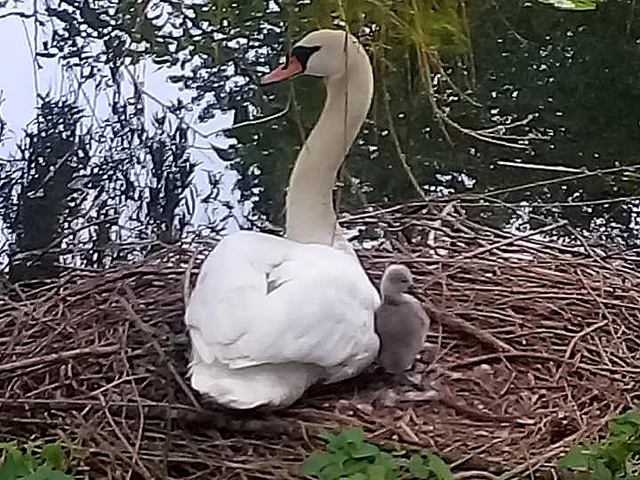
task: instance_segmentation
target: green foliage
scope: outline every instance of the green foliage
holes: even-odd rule
[[[380,450],[378,446],[366,441],[363,431],[359,429],[346,429],[335,435],[324,431],[318,435],[327,442],[327,453],[314,453],[309,456],[302,469],[304,475],[322,480],[393,480],[403,478],[410,478],[444,480],[452,480],[452,474],[447,464],[434,454],[428,452],[423,456],[415,453],[409,459],[405,458],[404,452],[398,452],[391,454]]]
[[[21,447],[15,442],[9,443],[0,443],[0,479],[5,480],[75,480],[76,477],[65,473],[69,468],[69,461],[60,443],[50,443],[46,444],[30,443]]]
[[[450,130],[454,148],[444,138],[433,101],[453,120],[468,128],[479,129],[516,121],[536,112],[532,122],[517,129],[520,135],[545,131],[554,141],[531,146],[532,161],[593,169],[630,158],[638,139],[634,107],[640,99],[636,73],[640,67],[640,54],[635,41],[640,34],[640,26],[630,1],[566,0],[467,2],[459,0],[216,0],[197,2],[114,0],[77,1],[51,0],[40,14],[52,26],[39,30],[38,56],[58,59],[66,65],[82,65],[79,84],[116,85],[128,75],[120,69],[130,60],[150,59],[159,65],[174,65],[169,81],[194,94],[188,107],[199,111],[197,121],[210,120],[221,112],[233,111],[236,124],[279,112],[290,102],[289,112],[266,123],[256,122],[223,134],[238,140],[226,152],[229,168],[237,172],[240,203],[252,202],[248,220],[255,229],[284,222],[284,191],[297,150],[316,120],[323,103],[323,83],[305,77],[263,89],[256,85],[255,78],[277,65],[292,42],[314,27],[346,27],[360,34],[373,61],[376,91],[369,117],[349,154],[339,210],[356,209],[367,203],[410,200],[417,195],[400,167],[395,140],[389,132],[393,125],[402,151],[419,183],[431,194],[500,188],[548,179],[548,173],[524,169],[492,170],[497,159],[528,160],[496,144],[485,144]],[[98,128],[101,151],[114,152],[113,163],[102,162],[101,172],[117,172],[109,178],[89,172],[90,188],[105,189],[116,199],[139,193],[120,169],[131,170],[127,161],[139,155],[128,142],[144,134],[134,127],[144,123],[123,118],[121,134]],[[591,180],[531,190],[540,202],[563,202],[573,194],[580,200],[636,195],[630,182],[609,182],[609,176]],[[608,207],[562,207],[584,229]],[[101,227],[95,266],[111,260],[106,248],[112,226],[106,222]],[[166,224],[174,201],[153,196],[154,217]],[[514,212],[491,206],[481,211],[500,227]],[[0,183],[0,207],[7,204],[1,191],[13,192],[14,179]],[[519,203],[524,195],[517,191],[501,197],[505,203]],[[154,183],[158,195],[175,180],[158,178]],[[615,222],[627,223],[626,210],[616,207]],[[557,214],[545,206],[536,208],[538,215]],[[481,106],[469,104],[460,94],[471,95]],[[119,138],[116,148],[103,139]],[[123,105],[112,109],[130,115]],[[593,10],[579,14],[559,10]],[[215,209],[214,195],[206,208]],[[109,212],[102,204],[93,211]],[[388,115],[384,99],[390,98]],[[109,76],[100,67],[109,65]],[[475,181],[468,184],[462,175]]]
[[[640,412],[628,411],[611,421],[607,437],[600,441],[578,447],[572,447],[565,456],[558,461],[558,467],[585,471],[589,473],[589,480],[640,480]]]
[[[542,3],[553,5],[556,8],[562,10],[580,11],[591,10],[595,10],[598,6],[604,0],[538,0]]]

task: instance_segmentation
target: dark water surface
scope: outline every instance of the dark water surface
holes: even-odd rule
[[[455,10],[452,18],[429,20],[440,26],[431,42],[441,42],[442,71],[437,73],[438,57],[430,57],[431,93],[424,81],[424,67],[410,31],[393,32],[393,19],[375,18],[374,2],[347,2],[350,29],[376,26],[364,41],[373,59],[377,87],[370,115],[349,155],[339,204],[342,211],[357,209],[370,202],[396,202],[421,198],[399,161],[403,154],[425,196],[444,196],[454,193],[489,194],[483,207],[472,207],[472,214],[499,228],[523,231],[565,218],[595,241],[633,246],[637,244],[640,178],[620,167],[640,164],[637,154],[640,138],[640,24],[635,20],[632,1],[607,1],[597,12],[561,12],[536,3],[500,0],[469,3],[465,11]],[[109,124],[112,140],[93,136],[92,145],[102,152],[102,162],[80,152],[77,129],[73,149],[59,132],[63,127],[50,129],[48,144],[35,136],[25,143],[22,160],[33,165],[19,175],[7,169],[0,171],[0,194],[4,195],[2,260],[6,271],[24,270],[25,257],[36,266],[36,273],[14,274],[16,278],[44,274],[60,263],[96,268],[142,255],[154,240],[175,241],[206,228],[224,234],[233,215],[246,229],[282,225],[284,190],[294,158],[323,105],[323,84],[316,79],[304,78],[264,89],[257,87],[253,79],[278,63],[289,44],[317,25],[330,26],[337,15],[334,2],[285,2],[282,10],[268,1],[227,2],[219,9],[221,38],[207,61],[185,63],[182,71],[175,70],[168,80],[193,94],[191,104],[176,107],[176,112],[197,108],[202,122],[232,110],[236,124],[276,113],[291,105],[287,113],[265,123],[253,123],[214,137],[215,156],[221,158],[220,171],[209,172],[209,187],[194,192],[192,175],[201,154],[190,146],[189,129],[167,120],[153,132],[126,134],[136,116],[130,116],[118,131],[116,119]],[[78,171],[88,178],[82,187],[98,196],[88,217],[77,197]],[[155,181],[143,188],[125,170],[144,163]],[[135,216],[114,221],[112,216],[127,201],[140,206]],[[448,124],[445,133],[434,112],[433,103],[461,128]],[[207,221],[194,221],[194,203],[214,212]],[[51,168],[72,149],[74,161],[69,170]],[[233,178],[233,196],[222,194],[222,178]],[[62,107],[51,98],[50,121]],[[33,194],[42,183],[49,185],[42,196]],[[73,232],[85,224],[82,238]],[[65,112],[66,126],[73,112]],[[66,234],[64,243],[54,240]]]

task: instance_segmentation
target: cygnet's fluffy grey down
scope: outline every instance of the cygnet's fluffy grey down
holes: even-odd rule
[[[382,302],[375,314],[375,330],[380,339],[380,348],[378,356],[378,363],[389,373],[401,373],[411,368],[416,355],[423,346],[429,328],[430,320],[419,301],[405,292],[414,284],[410,270],[405,265],[390,265],[384,272],[381,283],[381,290]]]

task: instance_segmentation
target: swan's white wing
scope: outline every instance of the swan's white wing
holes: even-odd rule
[[[293,249],[289,258],[274,269],[271,275],[279,280],[279,286],[266,296],[265,309],[269,312],[268,321],[258,326],[255,337],[247,336],[246,341],[237,343],[240,350],[254,352],[247,364],[291,362],[312,363],[329,369],[333,367],[344,368],[351,364],[358,368],[365,362],[372,360],[377,352],[378,344],[373,328],[373,316],[379,302],[377,293],[356,261],[347,255],[327,247],[306,246]],[[262,345],[251,344],[257,341]]]
[[[269,271],[285,259],[286,253],[294,243],[277,237],[243,231],[228,236],[221,240],[202,265],[196,286],[192,293],[187,306],[185,320],[194,342],[194,347],[205,362],[212,362],[216,356],[207,346],[209,339],[215,339],[220,345],[232,344],[245,334],[248,319],[256,316],[261,306],[258,302],[248,302],[235,305],[235,310],[230,309],[235,299],[242,298],[260,299],[266,292],[265,272]]]
[[[378,341],[373,328],[373,314],[381,300],[357,261],[349,255],[331,248],[317,245],[301,245],[282,238],[249,232],[241,232],[225,238],[207,260],[189,303],[186,317],[195,349],[205,362],[220,362],[232,369],[267,364],[298,363],[319,365],[329,371],[330,381],[348,377],[372,361],[378,350]]]

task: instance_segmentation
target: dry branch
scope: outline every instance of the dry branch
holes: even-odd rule
[[[456,332],[462,332],[475,338],[482,343],[499,351],[511,352],[515,352],[515,349],[504,342],[499,340],[492,335],[475,327],[471,324],[454,315],[435,308],[432,303],[428,301],[424,301],[422,306],[433,320],[446,326]]]
[[[0,372],[4,372],[27,367],[44,364],[61,360],[70,359],[77,356],[84,355],[103,355],[116,352],[121,348],[117,345],[111,345],[113,346],[95,347],[91,347],[53,354],[51,354],[39,357],[29,358],[22,360],[5,364],[0,366]]]

